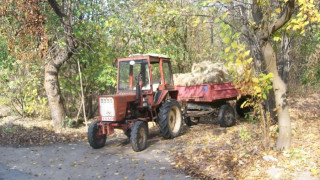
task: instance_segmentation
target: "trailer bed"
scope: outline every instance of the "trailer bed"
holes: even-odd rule
[[[213,84],[203,84],[199,85],[183,86],[177,85],[179,86],[175,86],[175,89],[178,90],[178,98],[177,96],[178,101],[191,102],[212,102],[220,100],[234,99],[238,96],[239,92],[238,91],[233,83],[217,83]]]

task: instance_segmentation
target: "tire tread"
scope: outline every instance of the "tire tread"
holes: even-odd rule
[[[105,145],[106,140],[107,136],[105,134],[104,139],[104,143],[101,143],[97,142],[97,141],[94,135],[95,131],[96,129],[97,131],[97,124],[101,121],[95,120],[97,121],[92,122],[88,128],[88,134],[87,132],[88,140],[88,141],[91,147],[95,149],[98,149],[104,147]]]
[[[159,115],[158,113],[159,119],[159,124],[160,132],[163,137],[163,138],[168,139],[176,137],[177,135],[178,134],[179,134],[181,127],[180,128],[177,134],[174,134],[171,131],[169,126],[168,115],[170,111],[172,106],[178,106],[181,115],[181,111],[180,104],[175,100],[171,99],[164,103],[160,108]],[[182,121],[182,116],[181,119]]]

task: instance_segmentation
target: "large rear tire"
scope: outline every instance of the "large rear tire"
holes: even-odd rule
[[[147,145],[147,141],[148,131],[147,123],[143,121],[136,121],[133,125],[131,133],[130,142],[133,150],[137,152],[141,151],[145,149]]]
[[[106,133],[105,135],[101,134],[101,132],[99,128],[102,126],[97,125],[101,122],[97,120],[93,122],[92,122],[89,127],[88,130],[88,135],[87,133],[89,143],[92,148],[97,149],[104,147],[107,137]]]
[[[223,104],[225,105],[222,105],[219,112],[218,119],[220,123],[220,126],[223,127],[230,127],[234,125],[235,123],[235,114],[234,110],[231,105],[227,104]]]
[[[181,130],[182,122],[182,116],[180,104],[177,101],[173,99],[166,101],[160,108],[159,117],[159,122],[160,132],[163,137],[167,139],[177,137],[179,134]]]

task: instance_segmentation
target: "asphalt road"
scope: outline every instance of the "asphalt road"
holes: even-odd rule
[[[148,147],[144,151],[137,153],[132,150],[128,139],[123,136],[108,139],[105,147],[97,150],[91,148],[87,142],[81,142],[70,144],[55,144],[47,146],[27,147],[23,148],[5,147],[0,147],[0,179],[10,180],[37,179],[111,179],[117,179],[144,179],[148,180],[163,179],[191,179],[174,168],[174,163],[169,152],[175,145],[174,140],[163,140],[157,131],[152,137],[148,139]]]

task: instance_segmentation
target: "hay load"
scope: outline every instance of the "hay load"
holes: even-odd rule
[[[175,85],[181,85],[186,86],[204,84],[216,83],[231,82],[232,80],[231,76],[229,75],[227,67],[222,63],[215,63],[208,61],[197,63],[192,65],[191,73],[179,74],[174,74],[174,81]]]

